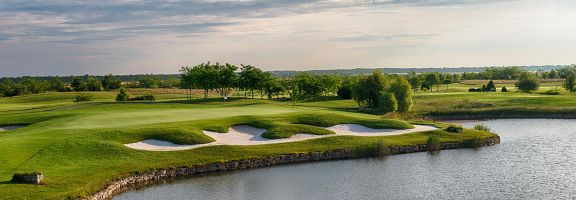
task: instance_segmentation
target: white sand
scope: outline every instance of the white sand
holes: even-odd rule
[[[260,136],[267,130],[244,125],[231,126],[228,133],[220,133],[209,131],[202,131],[207,135],[215,139],[217,141],[207,144],[183,145],[179,145],[169,142],[151,139],[129,144],[125,144],[125,146],[135,149],[153,151],[169,151],[184,150],[208,146],[219,145],[255,145],[292,142],[326,137],[330,137],[343,135],[356,136],[380,136],[397,135],[401,134],[428,131],[437,129],[436,127],[430,126],[415,125],[414,129],[401,130],[391,129],[373,129],[359,125],[353,124],[343,124],[325,128],[333,131],[337,134],[326,135],[296,134],[289,138],[283,139],[267,139]]]
[[[0,131],[7,131],[16,129],[26,127],[22,125],[15,125],[13,126],[0,126]]]

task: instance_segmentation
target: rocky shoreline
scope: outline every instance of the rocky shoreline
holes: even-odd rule
[[[114,196],[130,189],[135,186],[139,185],[144,186],[172,179],[192,177],[205,174],[264,167],[287,164],[309,162],[359,158],[364,157],[360,155],[352,149],[341,149],[322,152],[299,153],[266,157],[255,159],[222,162],[200,165],[196,165],[189,167],[182,167],[174,169],[157,169],[156,171],[132,175],[113,181],[100,191],[86,199],[89,200],[99,200],[110,199]],[[423,144],[421,145],[397,146],[388,147],[387,154],[390,155],[429,151],[428,145]],[[461,142],[440,143],[440,149],[453,149],[470,148],[470,143],[466,141]],[[496,135],[476,143],[477,147],[491,146],[500,143],[500,137]]]

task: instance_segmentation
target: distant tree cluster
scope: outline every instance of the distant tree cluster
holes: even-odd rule
[[[496,92],[496,86],[493,81],[494,80],[490,80],[486,85],[482,85],[482,87],[480,88],[471,88],[470,87],[469,92]],[[502,88],[505,89],[505,88],[506,87]]]
[[[360,76],[352,88],[352,97],[357,102],[360,107],[367,108],[377,109],[384,113],[397,111],[402,112],[409,112],[413,104],[412,101],[413,91],[409,81],[404,76],[392,76],[383,74],[379,71],[374,71],[372,75],[368,75]]]
[[[518,79],[523,72],[525,70],[523,70],[519,67],[490,67],[485,70],[486,71],[474,73],[468,73],[464,72],[461,76],[462,80],[514,80]]]
[[[129,88],[174,88],[179,86],[179,80],[171,76],[161,75],[147,75],[117,76],[111,74],[104,76],[91,76],[87,75],[83,76],[55,77],[34,77],[12,78],[3,78],[0,84],[0,96],[8,97],[21,95],[42,93],[50,91],[59,92],[68,92],[75,91],[79,92],[92,91],[107,91],[116,90],[122,87]],[[129,82],[123,82],[116,77],[137,77],[142,79]],[[160,77],[167,77],[167,80],[161,80]]]
[[[189,90],[196,89],[202,89],[204,92],[204,98],[207,98],[210,91],[216,92],[222,97],[228,97],[230,92],[234,90],[238,90],[245,91],[244,96],[254,98],[255,94],[259,94],[261,98],[265,97],[272,98],[287,94],[294,100],[300,100],[322,96],[335,95],[340,88],[342,80],[340,77],[328,75],[313,75],[306,73],[301,73],[291,78],[280,79],[274,76],[270,73],[250,65],[241,65],[241,68],[231,64],[225,64],[213,63],[207,62],[191,67],[182,67],[180,71],[181,73],[181,87]]]

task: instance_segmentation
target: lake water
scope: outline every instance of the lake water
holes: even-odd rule
[[[197,199],[201,200],[214,199],[266,200],[273,199],[283,200],[296,199],[316,200],[353,199],[572,199],[576,198],[576,120],[536,119],[504,119],[479,122],[464,122],[462,126],[471,127],[478,123],[486,125],[501,136],[502,144],[478,149],[445,150],[437,154],[419,153],[391,156],[384,159],[366,159],[308,163],[232,172],[214,176],[208,176],[178,181],[168,184],[163,184],[121,194],[114,199]]]

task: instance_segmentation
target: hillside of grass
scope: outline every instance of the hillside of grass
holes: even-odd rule
[[[146,171],[152,169],[185,166],[223,161],[245,159],[293,153],[354,148],[373,144],[375,140],[382,141],[387,145],[402,145],[425,144],[429,136],[434,135],[444,142],[456,142],[491,137],[491,133],[469,130],[456,134],[441,130],[392,136],[370,137],[339,136],[289,143],[251,146],[212,146],[176,152],[155,152],[138,150],[127,148],[124,144],[149,139],[157,139],[182,144],[200,144],[212,142],[213,139],[203,134],[202,129],[226,133],[231,125],[245,124],[268,129],[264,136],[270,138],[286,138],[298,133],[304,133],[324,135],[333,133],[322,128],[344,123],[360,124],[372,128],[383,128],[406,129],[414,127],[409,123],[401,120],[387,119],[377,115],[365,114],[354,108],[355,103],[350,100],[328,99],[324,102],[318,101],[293,102],[232,98],[226,102],[216,99],[185,101],[179,96],[161,96],[157,102],[141,102],[117,103],[112,101],[114,95],[107,93],[96,93],[92,102],[82,103],[74,103],[72,94],[58,97],[51,93],[44,96],[36,95],[0,99],[0,106],[12,108],[0,112],[0,125],[25,124],[29,126],[15,130],[0,132],[0,199],[59,199],[83,197],[97,191],[110,181],[132,173]],[[45,178],[45,185],[34,185],[16,184],[9,182],[13,173],[42,172]],[[25,105],[21,108],[13,108],[8,105]]]

